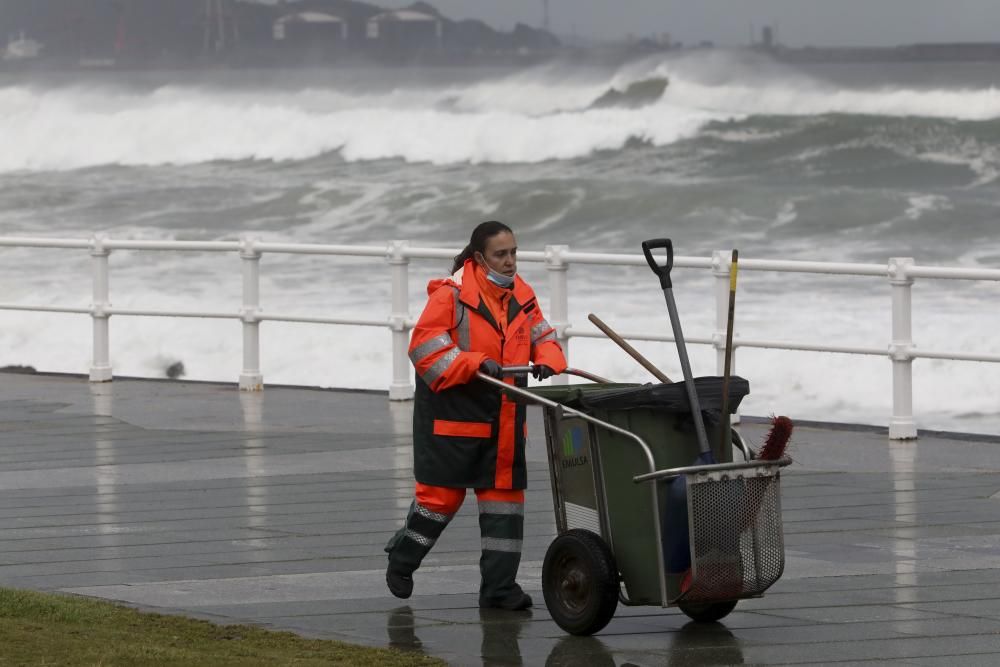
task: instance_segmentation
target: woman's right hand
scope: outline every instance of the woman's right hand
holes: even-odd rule
[[[500,365],[494,360],[487,358],[481,363],[479,368],[481,372],[492,377],[499,379],[502,377],[502,370]]]

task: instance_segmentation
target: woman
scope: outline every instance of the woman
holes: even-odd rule
[[[390,558],[385,579],[395,597],[409,598],[413,585],[412,574],[463,503],[468,487],[476,490],[482,541],[480,607],[518,610],[532,606],[532,600],[515,581],[521,555],[524,491],[526,484],[525,441],[525,406],[513,403],[495,387],[476,378],[479,371],[513,384],[526,385],[526,379],[502,378],[501,367],[533,364],[533,376],[542,380],[566,369],[566,361],[553,329],[543,317],[532,288],[516,274],[516,242],[510,227],[492,220],[476,227],[466,248],[455,258],[451,278],[432,280],[428,286],[429,300],[413,331],[408,355],[416,369],[416,388],[413,423],[415,496],[404,525],[385,546]]]

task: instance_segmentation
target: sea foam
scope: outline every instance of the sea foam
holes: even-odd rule
[[[263,160],[296,162],[336,151],[348,161],[395,159],[436,164],[471,163],[527,163],[586,157],[596,151],[621,149],[633,138],[659,147],[695,136],[710,121],[740,119],[748,116],[843,114],[971,120],[1000,118],[1000,92],[994,89],[936,90],[889,88],[874,90],[838,89],[817,81],[780,77],[763,81],[720,80],[683,60],[628,65],[600,79],[593,73],[574,77],[556,65],[475,83],[400,87],[379,91],[309,87],[291,91],[269,88],[229,90],[201,86],[165,85],[148,91],[112,86],[9,86],[0,88],[0,128],[7,139],[0,160],[0,172],[62,170],[108,165],[186,165],[218,161]],[[660,101],[638,108],[594,109],[588,105],[604,91],[651,77],[666,77],[670,84]]]

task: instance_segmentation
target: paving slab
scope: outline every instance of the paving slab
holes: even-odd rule
[[[434,655],[456,665],[682,665],[777,664],[1000,665],[1000,437],[923,432],[917,441],[891,442],[883,429],[814,423],[798,425],[790,452],[797,462],[782,474],[786,564],[784,576],[760,599],[744,601],[719,624],[696,624],[675,609],[620,606],[608,627],[593,638],[569,637],[553,622],[542,601],[540,568],[555,531],[540,412],[531,409],[525,549],[519,580],[537,604],[526,612],[483,611],[477,607],[479,539],[474,500],[468,501],[417,574],[414,597],[398,601],[385,591],[383,545],[406,513],[412,493],[411,404],[390,402],[384,393],[269,387],[262,393],[245,393],[223,384],[123,379],[97,384],[76,376],[0,374],[0,585],[91,596],[167,613],[185,614],[221,623],[251,623],[322,637]],[[746,419],[739,429],[751,444],[764,439],[764,420]]]

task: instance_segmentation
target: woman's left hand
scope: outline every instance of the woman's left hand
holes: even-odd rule
[[[532,366],[531,371],[532,375],[538,380],[544,380],[556,374],[552,368],[543,364],[536,364]]]

